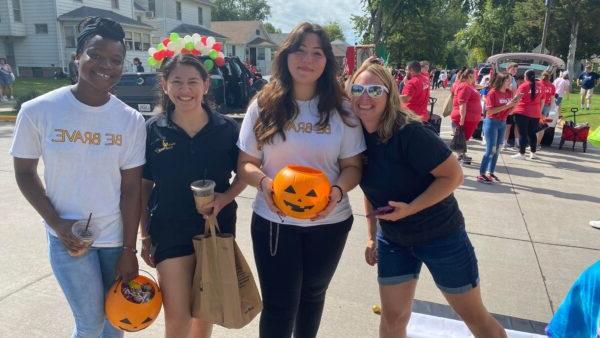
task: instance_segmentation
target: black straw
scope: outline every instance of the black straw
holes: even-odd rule
[[[86,233],[88,230],[89,225],[91,220],[92,214],[92,212],[90,212],[87,222],[85,230]]]

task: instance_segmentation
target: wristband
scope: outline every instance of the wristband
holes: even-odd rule
[[[339,189],[341,195],[339,201],[338,199],[337,203],[340,203],[343,199],[344,194],[342,188],[338,185],[334,185],[330,188],[335,188]]]
[[[265,175],[263,175],[259,181],[257,189],[262,192],[263,191],[262,184],[263,180],[268,177]]]
[[[122,247],[123,251],[128,251],[134,254],[137,254],[137,249],[131,247],[125,246]]]

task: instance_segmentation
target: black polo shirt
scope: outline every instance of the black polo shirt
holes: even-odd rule
[[[376,208],[388,205],[389,200],[410,203],[427,189],[435,179],[431,171],[451,156],[451,152],[446,145],[436,134],[421,123],[411,123],[394,132],[390,140],[385,143],[381,143],[376,132],[370,134],[364,131],[367,148],[365,152],[365,165],[360,186],[371,204]],[[384,238],[401,245],[416,245],[425,243],[430,240],[449,234],[459,228],[464,226],[464,220],[454,196],[450,196],[438,203],[415,214],[394,222],[379,220]]]
[[[211,111],[205,107],[209,117],[209,121],[194,137],[190,137],[185,131],[174,123],[164,114],[156,116],[147,121],[147,135],[146,158],[143,175],[145,179],[152,180],[155,184],[148,206],[151,214],[151,235],[159,230],[173,229],[173,224],[187,225],[191,228],[198,224],[203,224],[204,220],[196,211],[193,195],[190,188],[190,182],[205,178],[216,181],[215,192],[225,192],[230,186],[229,182],[236,168],[238,155],[238,149],[236,145],[239,133],[239,125],[233,119]],[[235,222],[235,215],[237,207],[234,201],[221,210],[218,216],[219,224]]]

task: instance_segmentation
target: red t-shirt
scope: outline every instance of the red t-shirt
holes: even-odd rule
[[[545,97],[545,105],[551,105],[552,100],[554,97],[556,93],[556,87],[551,82],[547,81],[541,81],[541,83],[543,83],[545,87],[545,93],[544,91]]]
[[[472,122],[477,122],[481,120],[482,109],[481,102],[481,97],[478,91],[473,86],[466,82],[459,83],[455,90],[453,101],[453,109],[451,115],[451,119],[456,123],[460,121],[460,104],[466,103],[466,112],[465,121]]]
[[[428,103],[428,100],[425,86],[429,87],[428,82],[423,84],[423,77],[419,76],[412,76],[411,78],[405,85],[402,92],[402,95],[410,96],[410,99],[407,103],[407,107],[412,111],[421,117],[423,121],[429,121],[429,115],[427,107]]]
[[[486,97],[486,108],[488,109],[503,106],[511,102],[513,95],[510,90],[506,90],[505,92],[497,91],[493,88]],[[487,114],[488,118],[505,121],[511,110],[511,108],[509,108],[498,112],[494,114]]]
[[[541,100],[545,98],[545,87],[540,80],[536,80],[536,84],[535,95],[533,99],[531,98],[530,91],[530,83],[527,81],[520,85],[517,90],[517,94],[524,94],[520,100],[513,110],[513,113],[522,115],[533,118],[541,118]]]

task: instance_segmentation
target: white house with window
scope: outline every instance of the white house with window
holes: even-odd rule
[[[272,41],[269,34],[260,21],[213,21],[210,28],[222,35],[226,36],[228,39],[225,46],[225,56],[238,56],[242,61],[246,61],[255,66],[264,75],[271,74],[271,59],[272,51],[276,49],[277,45]]]
[[[134,57],[140,58],[146,70],[150,70],[146,63],[148,49],[174,30],[184,34],[191,34],[195,32],[205,35],[213,35],[224,43],[226,37],[209,30],[211,22],[211,11],[214,5],[208,0],[183,0],[179,1],[167,0],[0,0],[0,57],[5,57],[21,77],[50,77],[60,70],[66,71],[71,54],[75,52],[76,38],[78,34],[78,22],[88,16],[100,16],[110,18],[120,23],[125,31],[125,43],[127,50],[125,65],[125,72],[134,70],[132,61]]]

